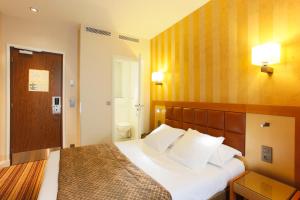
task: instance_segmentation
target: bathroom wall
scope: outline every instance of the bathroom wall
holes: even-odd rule
[[[119,121],[120,122],[129,122],[129,111],[130,103],[129,98],[130,96],[129,91],[131,91],[127,88],[130,88],[130,71],[128,68],[130,67],[129,64],[118,59],[117,61],[114,61],[114,78],[113,82],[114,88],[114,104],[115,102],[114,109],[114,115],[115,125],[117,125]]]
[[[137,138],[137,129],[138,123],[136,114],[135,104],[137,104],[138,92],[137,94],[138,84],[138,62],[133,62],[120,59],[114,60],[114,66],[113,70],[114,74],[113,84],[114,92],[114,122],[115,126],[113,131],[115,140],[120,138],[117,131],[117,126],[119,122],[127,122],[133,126],[131,130],[133,138]]]

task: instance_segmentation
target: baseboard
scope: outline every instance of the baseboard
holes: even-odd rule
[[[10,160],[2,160],[4,161],[0,161],[0,169],[3,168],[11,166],[10,165]]]
[[[47,160],[49,156],[50,152],[54,151],[59,150],[62,148],[60,147],[53,147],[55,148],[42,149],[29,151],[16,153],[12,153],[11,160],[12,165],[22,164],[24,163],[37,161],[42,160]]]

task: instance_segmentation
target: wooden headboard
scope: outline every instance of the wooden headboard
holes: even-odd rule
[[[208,134],[214,135],[221,132],[226,139],[224,142],[240,150],[244,153],[243,148],[244,145],[243,134],[239,134],[240,129],[236,129],[243,126],[233,127],[231,126],[240,123],[234,123],[239,117],[239,120],[243,119],[242,115],[246,116],[250,114],[257,114],[277,116],[288,117],[293,117],[295,120],[295,133],[294,137],[295,143],[295,147],[291,146],[295,151],[295,159],[294,176],[295,184],[300,190],[300,115],[300,107],[290,106],[255,105],[249,104],[240,104],[218,103],[195,102],[175,101],[151,101],[150,116],[150,127],[152,131],[156,126],[158,121],[162,122],[166,122],[172,126],[184,128],[193,127],[201,131],[206,130]],[[223,113],[225,114],[219,114],[221,121],[222,126],[212,123],[212,115],[218,113]],[[162,112],[157,112],[156,108],[164,109],[167,108],[166,113]],[[236,143],[243,144],[239,147],[235,147]],[[250,134],[245,134],[245,130],[244,137],[247,138]],[[205,111],[201,113],[199,110]],[[235,116],[235,120],[231,118]],[[204,119],[201,123],[201,118]],[[243,123],[246,123],[245,118]],[[241,115],[233,115],[235,114],[239,114]],[[221,112],[214,112],[219,111]]]
[[[165,119],[165,123],[173,127],[185,129],[191,128],[210,135],[215,136],[221,136],[225,137],[224,145],[225,144],[241,151],[244,156],[245,152],[245,143],[246,121],[246,114],[242,112],[230,112],[219,110],[202,109],[187,107],[167,106],[166,109]]]

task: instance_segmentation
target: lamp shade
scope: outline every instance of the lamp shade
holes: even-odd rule
[[[252,63],[253,65],[264,66],[274,64],[276,64],[280,62],[280,45],[276,43],[267,43],[265,44],[253,47],[252,50]]]
[[[161,84],[163,80],[163,72],[153,72],[152,75],[152,82],[156,83],[157,84]]]

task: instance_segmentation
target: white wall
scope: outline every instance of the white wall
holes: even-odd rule
[[[104,36],[86,32],[84,27],[82,25],[80,35],[80,101],[82,102],[81,125],[81,138],[82,144],[91,144],[105,142],[111,142],[112,138],[112,106],[105,105],[107,101],[112,102],[112,82],[113,56],[122,56],[137,59],[140,53],[143,59],[142,80],[142,89],[143,87],[142,95],[146,110],[145,111],[143,117],[144,125],[143,130],[147,131],[149,127],[149,96],[150,86],[149,82],[150,64],[150,44],[149,40],[140,40],[140,43],[130,42],[118,39],[114,33],[112,37]]]
[[[4,82],[6,77],[5,76],[5,71],[6,73],[5,66],[1,63],[3,63],[4,48],[0,48],[0,112],[1,110],[0,115],[0,161],[6,160],[7,159],[6,154],[6,146],[5,127],[5,86]],[[2,23],[2,19],[3,17],[0,12],[0,46],[3,47],[3,38]]]
[[[8,159],[7,150],[8,145],[6,131],[6,112],[6,91],[6,73],[7,69],[6,62],[6,52],[7,44],[12,44],[42,49],[46,49],[65,53],[65,68],[66,76],[64,82],[66,86],[65,94],[66,108],[65,106],[66,114],[65,120],[66,124],[66,146],[73,143],[80,145],[79,118],[79,107],[75,108],[70,108],[67,101],[71,98],[77,98],[79,94],[79,70],[78,66],[79,58],[79,51],[78,47],[79,41],[79,27],[75,25],[63,23],[56,23],[32,21],[4,15],[0,15],[0,111],[0,162]],[[149,127],[149,96],[150,86],[149,82],[150,54],[149,55],[150,46],[149,41],[141,41],[139,45],[134,44],[130,42],[124,42],[100,39],[100,37],[87,33],[81,31],[80,43],[81,45],[82,60],[87,55],[91,56],[90,63],[81,62],[82,70],[90,71],[90,77],[81,79],[88,81],[81,93],[93,97],[93,95],[97,96],[98,89],[97,84],[101,83],[101,78],[106,89],[100,92],[100,96],[104,96],[106,100],[111,100],[111,68],[113,55],[120,55],[130,57],[137,57],[141,51],[144,60],[143,79],[143,96],[145,107],[143,118],[144,124],[144,131],[148,131]],[[110,123],[104,137],[111,138],[111,107],[108,107],[108,112],[95,112],[96,116],[91,116],[91,123],[101,121],[101,116]],[[99,60],[100,66],[104,71],[106,75],[93,73],[93,66],[96,66],[95,70],[97,71],[97,60]],[[75,87],[69,87],[69,80],[75,80]],[[96,101],[94,105],[104,105],[105,101],[99,102]],[[91,98],[96,100],[98,98]]]
[[[7,69],[6,62],[6,52],[7,44],[13,44],[28,47],[30,47],[51,50],[65,53],[65,71],[66,76],[64,82],[66,86],[65,95],[66,106],[65,108],[66,114],[65,118],[66,126],[66,146],[72,143],[79,144],[79,135],[77,121],[78,108],[70,108],[68,105],[68,99],[72,97],[76,98],[78,94],[77,80],[78,62],[78,38],[79,28],[77,25],[40,22],[21,19],[2,15],[0,18],[0,42],[0,54],[0,96],[0,161],[3,160],[8,159],[8,155],[6,153],[7,145],[6,124],[6,113],[9,112],[5,109],[6,97],[6,73]],[[76,82],[73,88],[69,87],[69,80],[75,80]]]

